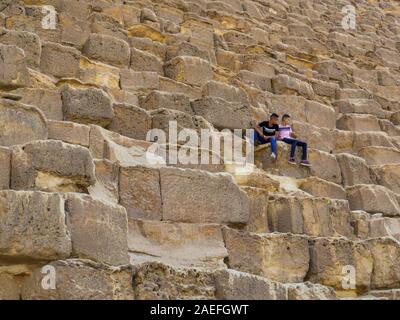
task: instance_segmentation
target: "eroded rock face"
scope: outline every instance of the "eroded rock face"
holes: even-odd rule
[[[132,278],[132,271],[128,268],[108,268],[98,264],[85,260],[63,260],[53,262],[48,265],[54,269],[56,277],[56,288],[53,290],[47,290],[42,286],[43,274],[41,268],[34,271],[32,275],[25,280],[22,286],[21,295],[23,300],[134,300],[134,294],[131,284]]]
[[[161,184],[161,191],[163,202],[163,219],[179,222],[206,223],[245,224],[249,217],[249,204],[245,193],[238,188],[231,177],[226,174],[214,174],[188,169],[161,168],[160,172]]]
[[[135,299],[142,300],[158,300],[205,299],[215,299],[215,293],[214,279],[211,272],[201,269],[178,268],[162,264],[155,262],[150,263],[145,263],[134,267],[133,283],[135,290]]]
[[[72,254],[81,258],[89,259],[110,265],[121,265],[128,264],[127,228],[128,230],[126,210],[123,207],[94,199],[90,196],[70,193],[66,195],[66,200],[65,205],[67,225],[71,233],[72,247]]]
[[[94,183],[94,166],[92,158],[88,150],[82,147],[64,143],[60,141],[50,140],[45,141],[43,140],[30,143],[13,148],[12,159],[11,188],[18,190],[40,190],[54,192],[80,192],[85,191],[88,187]]]
[[[6,99],[0,99],[0,146],[9,146],[26,143],[31,141],[38,140],[47,139],[48,133],[47,122],[42,112],[35,107],[26,105]]]
[[[25,55],[23,50],[14,45],[6,45],[0,44],[0,74],[2,74],[0,81],[0,88],[7,89],[14,89],[22,87],[30,86],[30,81]]]
[[[71,239],[65,221],[64,203],[61,197],[57,194],[25,191],[0,191],[0,224],[2,228],[0,235],[0,260],[32,260],[47,261],[68,258],[71,252]]]

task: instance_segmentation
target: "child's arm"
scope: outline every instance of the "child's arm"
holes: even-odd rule
[[[257,124],[255,127],[256,132],[263,138],[265,138],[262,128]]]

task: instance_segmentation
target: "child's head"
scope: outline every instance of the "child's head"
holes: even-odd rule
[[[272,115],[271,113],[270,120],[270,124],[275,125],[273,124],[278,124],[279,120],[279,118],[278,114],[274,113]]]
[[[285,125],[289,125],[290,123],[291,118],[289,114],[284,114],[282,117],[282,124]]]

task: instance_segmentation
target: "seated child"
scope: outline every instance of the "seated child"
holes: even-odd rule
[[[300,164],[304,166],[311,166],[310,162],[307,159],[307,143],[296,139],[297,137],[290,124],[290,115],[286,114],[282,118],[282,123],[279,127],[279,140],[291,145],[291,149],[289,161],[290,164],[296,164],[295,154],[296,152],[296,147],[298,146],[302,148],[302,159]]]
[[[278,123],[279,121],[279,117],[275,112],[270,116],[270,120],[259,123],[255,128],[254,138],[254,142],[260,144],[264,144],[271,143],[271,158],[276,160],[277,154],[277,140],[279,133],[279,127]]]

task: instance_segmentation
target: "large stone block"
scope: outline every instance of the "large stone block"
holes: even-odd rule
[[[387,237],[386,238],[376,239],[371,239],[366,241],[371,251],[374,262],[371,279],[371,285],[372,289],[385,289],[398,288],[400,281],[400,262],[399,264],[400,247],[399,242],[391,238]]]
[[[173,80],[196,86],[200,86],[208,81],[213,79],[213,71],[211,66],[208,61],[202,59],[197,57],[181,56],[182,57],[177,57],[169,61],[164,67],[165,75]]]
[[[395,164],[400,163],[400,152],[398,149],[385,147],[373,146],[368,146],[370,147],[365,147],[358,151],[358,155],[366,160],[369,165],[376,165]]]
[[[90,128],[89,126],[67,121],[48,121],[49,139],[60,140],[67,143],[79,145],[86,147],[90,146],[89,145],[89,136]]]
[[[202,91],[204,97],[210,96],[224,99],[224,100],[235,103],[240,103],[248,105],[248,99],[245,92],[237,87],[220,82],[216,81],[209,81],[203,86]]]
[[[381,131],[381,129],[378,120],[375,116],[369,115],[348,114],[344,114],[338,119],[337,124],[337,128],[341,130],[356,131]]]
[[[47,139],[48,135],[48,130],[46,120],[42,113],[37,108],[9,100],[0,99],[0,146],[11,146],[26,143],[34,140]]]
[[[120,204],[126,208],[129,218],[135,219],[158,220],[162,220],[162,206],[160,180],[160,174],[158,169],[142,167],[120,167],[119,186]]]
[[[6,45],[0,44],[0,74],[2,75],[0,79],[0,88],[11,89],[22,87],[26,87],[30,85],[30,80],[25,55],[23,50],[13,45]]]
[[[54,194],[38,192],[14,191],[0,191],[0,223],[1,227],[0,240],[0,260],[22,261],[47,260],[51,260],[67,258],[71,252],[71,239],[65,223],[64,202],[58,194]]]
[[[228,261],[229,268],[262,276],[275,281],[286,282],[303,282],[308,270],[309,258],[308,240],[301,236],[286,234],[257,234],[238,231],[233,229],[225,228],[224,233],[225,244],[229,254]]]
[[[303,96],[309,99],[313,99],[315,94],[311,85],[305,82],[295,78],[289,76],[284,74],[281,74],[272,79],[272,86],[275,94],[280,94],[278,95],[286,94],[290,94],[294,93],[294,94]]]
[[[82,123],[83,124],[97,124],[102,126],[106,126],[111,123],[114,113],[112,107],[111,101],[104,91],[95,88],[81,89],[75,89],[66,85],[61,91],[63,104],[64,120]]]
[[[150,262],[134,266],[133,285],[136,300],[142,300],[208,300],[215,299],[215,285],[213,273],[202,268],[175,267],[156,262]]]
[[[354,135],[353,150],[356,154],[357,153],[363,148],[372,146],[377,147],[382,147],[393,148],[394,144],[390,141],[390,138],[386,133],[382,132],[355,132]]]
[[[317,238],[310,241],[310,255],[311,259],[310,268],[308,275],[308,279],[313,282],[317,282],[327,286],[331,286],[339,290],[346,290],[342,286],[345,267],[351,266],[355,268],[356,272],[356,288],[359,290],[367,290],[370,286],[370,281],[373,268],[373,258],[367,244],[362,242],[354,242],[341,238]]]
[[[155,72],[136,72],[132,70],[128,69],[122,69],[120,74],[121,80],[121,87],[123,90],[132,91],[149,90],[153,90],[158,89],[160,85],[159,80],[159,75]]]
[[[204,97],[191,103],[195,115],[201,116],[214,125],[218,130],[229,129],[244,129],[251,128],[251,124],[252,120],[250,110],[248,107],[236,102],[229,102],[223,99],[214,97]]]
[[[130,68],[135,71],[148,72],[155,72],[161,76],[164,74],[163,67],[163,63],[160,58],[150,53],[140,50],[133,48],[131,48]]]
[[[131,263],[147,261],[161,261],[175,265],[205,267],[225,267],[223,260],[228,256],[224,243],[220,226],[213,224],[193,224],[162,222],[158,221],[135,220],[131,219],[129,222],[129,233],[128,242],[131,259]]]
[[[71,234],[72,246],[72,255],[77,257],[91,260],[110,265],[122,265],[129,264],[127,238],[127,231],[128,227],[126,210],[120,206],[106,202],[94,199],[90,196],[70,193],[66,195],[65,207],[66,215],[66,223]]]
[[[4,301],[5,300],[20,300],[20,291],[21,293],[20,282],[12,274],[4,273],[0,273],[0,300]]]
[[[299,284],[286,284],[285,287],[287,291],[287,296],[288,300],[338,300],[334,289],[330,287],[325,286],[318,284],[314,284],[310,282],[307,282]]]
[[[130,58],[130,49],[128,43],[122,40],[108,35],[98,34],[90,34],[83,48],[83,52],[88,58],[101,61],[109,64],[121,67],[125,67],[129,66]]]
[[[113,108],[114,112],[114,116],[108,128],[110,130],[131,138],[141,140],[146,140],[147,134],[151,130],[152,126],[152,118],[150,113],[143,109],[133,105],[123,104],[114,104]]]
[[[48,120],[63,120],[62,103],[61,96],[59,92],[54,90],[47,89],[33,88],[22,88],[15,91],[16,93],[22,97],[20,101],[22,104],[32,105],[41,110]]]
[[[250,187],[240,187],[247,195],[249,199],[250,207],[250,215],[249,220],[246,226],[245,230],[252,232],[263,233],[267,233],[269,232],[267,208],[268,208],[267,204],[269,197],[269,192],[265,189]]]
[[[53,262],[49,265],[53,267],[56,273],[56,288],[53,290],[44,289],[42,285],[43,275],[41,268],[34,271],[26,280],[22,286],[21,296],[23,300],[135,300],[132,285],[132,271],[128,268],[105,267],[104,265],[97,264],[88,260],[66,260]]]
[[[335,110],[331,107],[320,103],[315,101],[311,101],[307,100],[305,104],[305,114],[307,122],[315,126],[320,127],[331,129],[335,129],[336,115]]]
[[[38,35],[34,33],[23,31],[19,31],[3,29],[0,32],[0,43],[7,45],[14,45],[18,47],[24,51],[25,56],[26,60],[26,64],[32,67],[38,67],[40,63],[41,49],[41,44],[40,39]]]
[[[161,185],[161,189],[163,208],[163,220],[178,221],[176,222],[239,224],[245,224],[249,218],[249,202],[246,195],[234,182],[230,175],[222,173],[214,174],[197,170],[169,168],[160,168]]]
[[[309,177],[299,181],[299,188],[304,191],[316,197],[322,197],[336,199],[347,199],[346,192],[343,187],[334,183],[321,179],[317,177]]]
[[[336,155],[336,159],[337,159],[342,172],[343,184],[345,186],[350,186],[358,184],[368,184],[372,183],[370,176],[369,168],[366,161],[362,158],[347,154],[344,153]]]
[[[391,191],[383,186],[373,185],[356,185],[346,189],[349,202],[351,210],[363,210],[370,213],[382,213],[389,216],[400,216],[400,206],[397,199],[395,194]]]
[[[229,270],[219,270],[214,274],[216,285],[216,298],[220,300],[287,300],[287,290],[282,284],[262,277],[246,273],[227,269]]]
[[[94,183],[94,167],[91,155],[88,149],[82,147],[64,143],[60,141],[50,140],[45,141],[37,141],[13,148],[12,161],[11,184],[12,189],[21,190],[40,190],[54,192],[79,192],[86,191],[88,187]]]
[[[388,165],[374,166],[372,168],[372,174],[376,183],[382,185],[396,193],[400,195],[400,164],[386,164]]]
[[[310,198],[288,197],[271,197],[268,203],[268,221],[271,232],[288,232],[296,234],[304,234],[312,236],[339,236],[351,237],[353,231],[350,225],[350,211],[347,201],[332,200],[324,198]]]
[[[63,46],[57,43],[47,42],[42,45],[42,50],[40,68],[42,72],[52,75],[59,78],[66,78],[70,77],[74,78],[78,78],[79,74],[80,52],[76,49],[71,47]]]
[[[141,101],[140,105],[143,109],[150,110],[154,110],[158,109],[163,108],[181,111],[189,114],[193,113],[190,103],[190,99],[186,95],[177,93],[166,92],[162,91],[152,91],[147,97]]]

